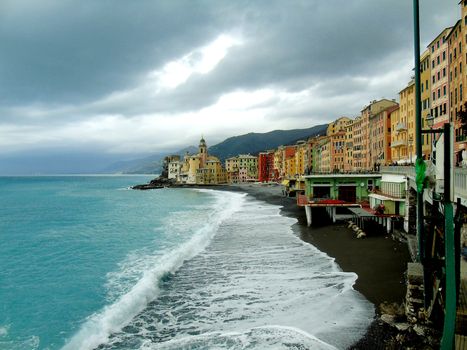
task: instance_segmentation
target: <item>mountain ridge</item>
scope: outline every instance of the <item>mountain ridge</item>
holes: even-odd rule
[[[305,129],[275,130],[264,133],[257,133],[251,132],[246,134],[230,137],[219,143],[208,148],[208,152],[212,155],[217,156],[222,162],[227,158],[241,154],[249,154],[256,155],[261,152],[271,149],[276,149],[278,146],[294,144],[299,140],[305,140],[311,137],[325,134],[328,124],[321,124]],[[196,146],[189,146],[175,152],[169,153],[163,153],[159,152],[153,155],[142,158],[126,161],[117,162],[105,168],[102,172],[107,172],[133,174],[156,174],[161,172],[164,157],[171,154],[184,156],[187,151],[191,154],[199,152]]]

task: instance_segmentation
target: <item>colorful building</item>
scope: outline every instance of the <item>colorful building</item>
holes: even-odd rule
[[[380,187],[381,178],[381,174],[314,174],[304,176],[305,182],[305,195],[309,202],[319,201],[323,199],[338,200],[349,203],[358,203],[369,200],[369,194],[376,189]]]
[[[415,143],[415,84],[413,78],[405,88],[401,90],[399,94],[400,98],[400,107],[398,113],[393,115],[398,118],[398,122],[394,124],[392,119],[391,122],[394,127],[392,137],[392,147],[397,149],[397,156],[393,160],[407,163],[411,163],[414,159],[416,155],[414,141]]]
[[[353,137],[354,120],[350,120],[345,127],[345,137],[344,160],[344,172],[350,172],[354,170],[353,163],[354,135]]]
[[[345,139],[346,133],[344,127],[337,132],[330,136],[330,170],[335,173],[344,171],[345,157]],[[347,123],[349,120],[347,117]]]
[[[465,97],[464,90],[466,74],[465,69],[465,64],[466,60],[464,55],[465,45],[463,50],[463,41],[465,44],[462,27],[466,25],[460,19],[452,28],[446,39],[448,43],[449,67],[449,120],[454,126],[454,132],[455,138],[454,151],[457,152],[462,151],[465,147],[465,143],[466,141],[461,128],[461,124],[457,117],[459,111],[464,110]]]
[[[225,166],[227,174],[227,178],[229,183],[245,182],[249,182],[258,181],[258,157],[248,154],[246,155],[240,155],[226,159]]]
[[[449,100],[448,91],[449,87],[448,78],[448,71],[449,67],[448,60],[448,43],[446,39],[452,28],[452,26],[443,30],[427,47],[430,51],[431,69],[431,106],[430,113],[434,118],[434,128],[442,127],[443,124],[449,121]]]
[[[338,132],[343,131],[351,119],[347,117],[344,116],[339,118],[333,122],[330,123],[327,128],[326,135],[329,136],[330,136]]]
[[[420,62],[420,70],[421,72],[420,77],[421,99],[422,128],[423,129],[427,129],[427,119],[432,117],[430,113],[431,107],[431,59],[430,50],[428,49],[421,55]],[[428,134],[424,134],[422,137],[422,152],[425,159],[429,159],[431,156],[431,151],[432,135]]]
[[[274,167],[275,161],[275,151],[271,150],[266,152],[260,152],[258,156],[258,182],[269,182],[275,180],[275,171]]]
[[[191,155],[187,153],[184,157],[183,163],[181,164],[178,182],[189,184],[217,184],[226,183],[227,179],[227,174],[220,161],[217,157],[208,155],[207,145],[203,137],[201,138],[198,149],[200,150],[197,154]]]
[[[390,149],[391,141],[391,113],[399,107],[397,104],[395,105],[384,109],[377,113],[370,115],[369,122],[369,130],[370,134],[369,138],[370,142],[369,144],[370,148],[369,152],[370,162],[374,170],[378,169],[380,165],[386,165],[391,163],[391,147]]]

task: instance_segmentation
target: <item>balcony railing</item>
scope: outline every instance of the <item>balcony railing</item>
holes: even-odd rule
[[[405,131],[407,130],[407,126],[406,123],[401,123],[403,122],[396,124],[395,131],[398,132]]]
[[[405,140],[396,140],[398,141],[394,141],[391,145],[391,147],[395,147],[406,146],[406,144],[407,144]]]
[[[383,174],[389,174],[402,175],[414,177],[415,175],[415,167],[413,166],[381,166],[380,171]]]

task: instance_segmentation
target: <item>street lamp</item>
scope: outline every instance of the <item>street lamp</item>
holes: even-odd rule
[[[434,122],[434,118],[432,115],[428,114],[425,119],[428,127],[431,131],[433,128]],[[430,159],[432,158],[433,148],[433,134],[431,134],[430,139]]]
[[[412,150],[413,140],[413,136],[411,135],[408,140],[409,154],[409,164],[412,164]]]

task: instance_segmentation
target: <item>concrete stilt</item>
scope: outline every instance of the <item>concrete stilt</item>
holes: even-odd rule
[[[305,209],[307,221],[307,225],[308,227],[311,226],[312,222],[312,214],[311,207],[309,206],[305,206]]]
[[[392,223],[391,218],[387,218],[387,226],[386,224],[387,229],[387,233],[391,233],[392,229]]]
[[[332,222],[335,223],[336,221],[336,207],[332,207],[331,209],[332,215]]]

